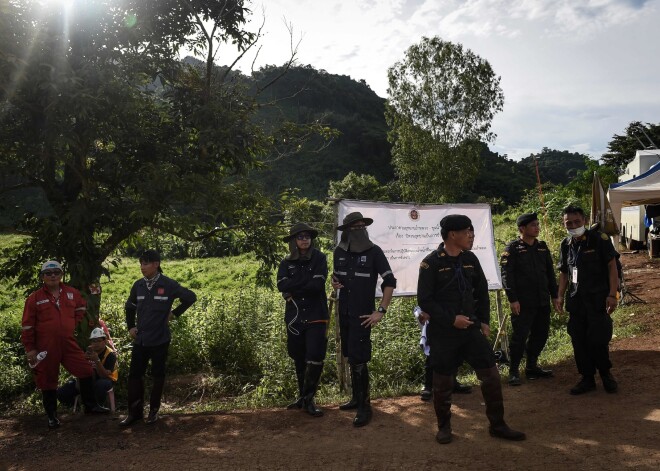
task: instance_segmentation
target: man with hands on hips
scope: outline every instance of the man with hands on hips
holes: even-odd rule
[[[177,282],[165,276],[162,272],[159,253],[154,250],[146,250],[140,257],[140,267],[143,277],[134,283],[125,306],[127,327],[133,342],[129,371],[128,394],[129,409],[127,418],[120,422],[120,426],[129,426],[143,418],[144,378],[149,361],[151,361],[151,371],[153,382],[150,398],[150,411],[145,423],[152,424],[157,422],[165,380],[165,369],[168,350],[171,339],[169,323],[188,309],[197,299],[195,293],[183,287]],[[181,302],[176,308],[172,309],[173,302],[178,298]]]

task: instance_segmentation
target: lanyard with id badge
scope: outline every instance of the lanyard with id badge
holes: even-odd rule
[[[576,294],[578,289],[578,265],[582,249],[582,245],[580,243],[575,249],[573,243],[569,248],[569,255],[568,264],[571,268],[571,291],[570,295],[572,296]]]

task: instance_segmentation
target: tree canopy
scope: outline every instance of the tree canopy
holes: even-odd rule
[[[642,123],[638,121],[634,121],[628,125],[625,130],[625,134],[619,135],[615,134],[612,139],[608,144],[608,152],[602,155],[602,161],[616,169],[617,173],[621,174],[628,164],[634,159],[636,151],[660,146],[660,124]]]
[[[496,76],[489,63],[461,45],[442,40],[438,37],[430,38],[423,37],[421,42],[412,46],[406,51],[405,58],[388,69],[389,97],[386,107],[386,120],[391,129],[388,137],[393,144],[393,162],[404,199],[420,202],[450,202],[468,188],[474,180],[479,168],[480,142],[490,142],[495,136],[490,130],[492,119],[497,112],[502,110],[504,98],[500,85],[500,78]]]
[[[295,152],[303,141],[293,139],[326,128],[318,124],[302,129],[285,121],[267,131],[253,119],[259,106],[254,94],[231,68],[218,69],[213,63],[220,43],[234,43],[238,57],[260,37],[246,29],[250,11],[242,0],[76,1],[72,8],[37,1],[15,0],[1,5],[0,18],[0,173],[12,176],[3,181],[2,193],[28,187],[39,188],[48,203],[48,214],[26,214],[15,230],[30,235],[1,268],[1,276],[14,277],[24,287],[34,283],[35,267],[47,257],[64,260],[70,283],[85,292],[109,269],[105,263],[120,243],[136,236],[141,229],[150,228],[194,239],[233,227],[248,233],[245,250],[257,249],[263,263],[262,281],[277,260],[277,219],[280,201],[265,197],[244,176],[271,153]],[[182,63],[175,56],[183,44],[206,56],[201,68]],[[286,140],[296,141],[293,149],[287,147]]]

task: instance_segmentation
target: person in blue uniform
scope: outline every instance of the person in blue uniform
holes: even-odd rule
[[[371,359],[371,329],[378,324],[386,313],[396,285],[396,281],[387,259],[381,248],[370,240],[366,227],[373,223],[373,219],[365,217],[359,212],[354,212],[347,215],[337,229],[342,231],[340,242],[334,251],[332,286],[338,290],[338,305],[342,354],[347,358],[351,370],[352,398],[346,403],[339,406],[341,410],[358,409],[352,425],[359,427],[368,424],[372,416],[370,401],[368,363]],[[379,307],[374,309],[375,291],[379,275],[383,280],[381,284],[382,296]]]
[[[197,299],[195,293],[183,287],[177,282],[165,276],[162,271],[160,254],[154,250],[146,250],[139,259],[143,277],[134,283],[125,306],[127,328],[133,341],[129,370],[128,393],[129,408],[127,417],[120,422],[120,426],[129,426],[143,419],[144,377],[149,361],[151,361],[151,373],[153,381],[150,397],[150,410],[145,423],[152,424],[157,422],[165,380],[166,361],[171,338],[169,323],[186,311]],[[181,303],[172,310],[173,303],[178,299]]]
[[[481,388],[486,406],[486,414],[490,424],[489,431],[492,436],[510,440],[525,440],[525,434],[511,429],[504,420],[504,406],[500,376],[488,338],[490,334],[490,305],[487,280],[476,255],[471,250],[474,240],[474,230],[470,219],[466,215],[453,214],[443,218],[440,223],[443,242],[420,263],[417,292],[419,307],[430,316],[427,332],[433,376],[433,400],[438,426],[436,441],[444,445],[452,441],[451,415],[452,393],[454,385],[453,376],[458,365],[465,361],[472,367],[481,383]]]
[[[280,263],[277,275],[277,286],[286,302],[284,319],[287,326],[287,352],[294,362],[299,392],[298,399],[287,407],[302,409],[312,416],[323,416],[323,411],[315,405],[314,397],[318,388],[323,368],[327,345],[327,331],[329,318],[325,286],[328,270],[326,256],[312,245],[319,232],[303,222],[292,226],[288,235],[282,239],[289,244],[289,253]]]
[[[519,368],[524,353],[526,353],[525,377],[529,380],[553,377],[552,371],[538,366],[538,359],[548,340],[550,325],[551,301],[558,309],[558,288],[550,249],[545,242],[537,239],[540,231],[540,225],[536,213],[526,213],[519,216],[516,221],[520,237],[507,245],[500,260],[503,286],[510,304],[512,331],[510,347],[510,356],[509,385],[519,387],[522,383],[520,377]]]
[[[569,313],[568,330],[573,346],[575,362],[581,379],[569,392],[573,395],[580,395],[596,389],[595,372],[599,372],[605,392],[615,393],[619,386],[610,371],[612,364],[609,357],[609,343],[612,337],[613,327],[611,315],[618,306],[618,284],[617,253],[608,235],[596,230],[586,230],[586,217],[581,207],[569,206],[563,210],[563,223],[569,235],[562,241],[560,249],[560,273],[559,292],[560,302],[565,298],[565,308]]]

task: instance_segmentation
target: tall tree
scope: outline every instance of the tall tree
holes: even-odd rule
[[[32,0],[11,0],[0,8],[0,141],[0,173],[14,176],[19,183],[1,188],[0,193],[27,186],[41,189],[50,206],[49,217],[27,214],[16,230],[29,236],[0,269],[2,276],[13,277],[26,287],[34,283],[34,268],[45,258],[53,257],[65,261],[70,283],[87,294],[91,310],[89,325],[96,323],[100,298],[95,287],[101,275],[108,272],[107,261],[119,244],[146,228],[154,228],[190,239],[233,227],[251,234],[246,249],[258,249],[263,264],[262,279],[277,260],[273,213],[278,212],[278,202],[265,197],[241,177],[270,152],[287,152],[286,143],[310,131],[284,122],[267,132],[252,120],[258,106],[254,95],[231,67],[215,68],[219,44],[236,44],[238,58],[259,39],[259,34],[246,31],[250,11],[243,0],[76,0],[70,9],[60,3]],[[186,45],[205,58],[202,67],[187,66],[177,60],[178,49]]]
[[[608,145],[608,152],[602,155],[601,159],[606,164],[616,169],[617,173],[621,174],[626,167],[634,158],[636,151],[660,146],[660,124],[643,123],[637,121],[629,123],[623,135],[614,135]]]
[[[472,185],[479,169],[480,142],[490,142],[496,137],[490,130],[493,116],[503,108],[504,98],[500,85],[500,78],[496,76],[489,63],[461,45],[442,40],[438,37],[429,38],[424,37],[421,42],[410,47],[402,60],[388,69],[389,97],[386,106],[386,118],[391,130],[388,137],[393,144],[393,162],[404,199],[420,202],[450,202]]]

